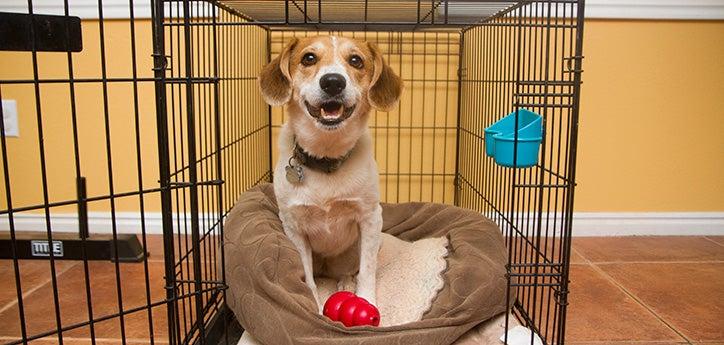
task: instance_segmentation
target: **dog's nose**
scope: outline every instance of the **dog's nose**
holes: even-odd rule
[[[346,86],[346,81],[343,75],[336,73],[330,73],[322,76],[320,80],[320,85],[321,89],[331,96],[336,96],[344,90]]]

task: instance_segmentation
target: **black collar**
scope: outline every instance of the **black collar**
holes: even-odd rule
[[[295,144],[292,158],[298,163],[311,169],[329,174],[334,172],[339,169],[342,165],[349,157],[354,148],[341,157],[336,158],[322,157],[323,158],[316,157],[308,153],[295,141]]]

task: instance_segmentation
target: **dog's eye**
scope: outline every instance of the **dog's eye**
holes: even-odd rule
[[[302,58],[302,59],[301,63],[305,66],[310,66],[316,64],[317,60],[317,56],[312,53],[306,53]]]
[[[349,57],[349,64],[353,67],[358,69],[363,67],[363,61],[361,57],[357,55],[353,55]]]

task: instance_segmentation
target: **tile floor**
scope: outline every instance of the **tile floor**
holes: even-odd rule
[[[571,272],[571,288],[566,343],[576,345],[633,344],[651,345],[690,344],[724,345],[724,236],[718,237],[654,237],[574,238]],[[106,262],[90,262],[92,312],[95,317],[112,314],[118,310],[117,283],[122,287],[124,309],[143,306],[148,301],[144,281],[145,271],[142,264],[120,264],[121,280],[116,282],[114,264]],[[55,329],[54,299],[47,261],[22,261],[21,266],[22,289],[28,334],[37,334]],[[57,284],[61,309],[60,322],[65,325],[87,320],[89,314],[86,299],[83,262],[58,262],[56,266]],[[0,345],[14,341],[21,334],[12,261],[0,259]],[[130,345],[149,344],[151,331],[157,344],[164,344],[166,336],[165,308],[158,307],[129,314],[124,318],[125,338]],[[150,300],[154,302],[163,299],[163,265],[160,239],[154,238],[149,241],[151,254],[148,267]],[[96,323],[93,329],[100,345],[120,344],[121,332],[118,318]],[[90,344],[88,326],[64,332],[64,345]],[[30,342],[39,345],[58,344],[57,338],[51,337]],[[148,327],[150,317],[154,327]]]
[[[724,344],[724,237],[632,237],[610,238],[574,238],[573,249],[584,261],[573,264],[571,270],[571,293],[567,331],[567,343],[574,344]]]

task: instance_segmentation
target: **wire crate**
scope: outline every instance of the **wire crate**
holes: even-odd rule
[[[45,13],[30,0],[14,13],[0,15],[21,34],[7,38],[1,47],[0,98],[17,99],[21,137],[1,136],[0,250],[4,269],[14,284],[13,301],[0,311],[3,344],[26,344],[39,339],[60,343],[75,339],[121,339],[122,343],[234,344],[242,331],[225,305],[226,290],[222,240],[224,219],[242,192],[260,183],[272,181],[276,136],[286,116],[283,109],[266,106],[256,86],[257,73],[293,36],[340,35],[375,42],[407,85],[395,111],[373,113],[369,119],[380,176],[381,197],[386,202],[420,201],[446,203],[479,211],[499,224],[508,248],[508,287],[516,291],[509,300],[514,316],[549,344],[564,344],[582,65],[583,0],[527,1],[420,1],[343,0],[329,1],[250,0],[130,0],[106,5],[101,1],[80,11],[97,19],[80,19],[72,2],[58,0],[59,13]],[[484,129],[504,117],[525,108],[542,116],[542,137],[537,165],[523,169],[500,166],[485,151]],[[124,20],[103,17],[113,7],[122,9]],[[39,274],[50,282],[38,288],[28,276]]]

